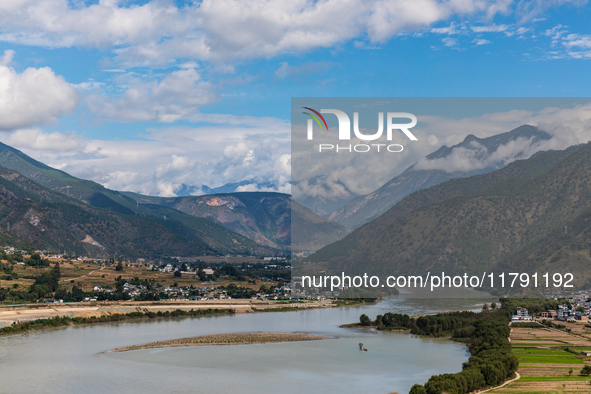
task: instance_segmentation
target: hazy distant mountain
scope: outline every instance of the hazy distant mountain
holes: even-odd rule
[[[426,157],[429,161],[446,158],[453,154],[455,149],[461,149],[464,156],[469,155],[473,161],[487,164],[478,168],[449,171],[437,168],[425,169],[419,169],[421,162],[416,163],[375,191],[367,195],[355,197],[329,215],[328,219],[341,224],[350,229],[354,229],[378,217],[404,198],[413,192],[433,186],[454,178],[465,177],[490,172],[507,165],[503,160],[496,161],[492,157],[499,147],[519,139],[530,140],[530,145],[541,140],[546,140],[550,138],[548,134],[532,126],[525,125],[515,129],[509,132],[482,139],[469,134],[462,143],[450,147],[444,146]]]
[[[308,187],[315,187],[324,189],[325,193],[319,193],[313,196],[303,195],[298,198],[298,200],[302,205],[311,209],[314,213],[327,218],[333,213],[353,198],[358,196],[358,194],[351,192],[346,185],[338,181],[330,183],[330,187],[339,189],[337,193],[327,188],[327,176],[319,176],[306,180]],[[293,186],[297,187],[300,182],[292,182]]]
[[[320,250],[308,258],[313,261],[328,261],[333,269],[351,272],[373,272],[390,275],[433,272],[458,273],[473,273],[505,269],[514,272],[572,272],[575,276],[574,285],[591,284],[591,276],[588,268],[591,262],[591,143],[561,151],[540,152],[528,159],[514,162],[502,169],[486,174],[452,180],[410,195],[377,219],[355,230],[343,239]]]
[[[180,197],[207,194],[205,195],[214,194],[224,194],[237,192],[237,189],[241,187],[250,186],[255,190],[274,189],[275,185],[271,182],[260,180],[254,178],[238,182],[224,184],[223,186],[212,188],[206,185],[198,186],[183,184],[181,186],[178,190],[175,190],[175,194]]]
[[[189,215],[204,217],[224,226],[253,240],[259,244],[284,250],[290,250],[292,235],[292,221],[296,222],[298,228],[302,227],[306,229],[304,234],[298,234],[298,250],[314,251],[341,238],[349,232],[344,227],[321,217],[292,201],[291,196],[286,194],[267,192],[250,192],[184,197],[164,198],[139,195],[134,193],[124,192],[125,195],[137,200],[141,204],[151,204],[171,208]]]
[[[323,247],[339,240],[346,236],[349,232],[345,227],[313,213],[311,210],[303,206],[292,200],[291,220],[292,226],[292,252],[297,253],[305,252],[307,253],[314,252]]]
[[[39,203],[44,200],[42,212],[49,214],[49,202],[61,201],[68,205],[50,212],[57,226],[73,235],[68,245],[63,234],[58,237],[62,243],[44,244],[48,247],[62,245],[78,252],[104,253],[110,251],[129,255],[140,250],[151,255],[166,253],[179,255],[211,253],[245,253],[275,254],[289,251],[291,246],[292,199],[289,195],[280,193],[250,192],[168,198],[145,196],[136,193],[112,191],[93,181],[82,180],[48,166],[7,145],[0,143],[0,165],[12,170],[7,172],[21,181],[20,187],[29,189],[20,191],[20,200],[27,197]],[[348,231],[343,227],[318,216],[294,203],[295,220],[307,229],[300,239],[298,246],[307,251],[313,251],[344,236]],[[87,220],[102,228],[116,227],[110,239],[108,233],[88,225],[87,232],[78,220]],[[20,233],[24,242],[38,242],[31,234]],[[179,237],[175,242],[164,241],[166,236]],[[148,235],[140,226],[156,231]],[[43,194],[31,194],[33,189],[43,190]],[[152,237],[154,245],[143,245]],[[106,249],[93,247],[95,241]],[[79,243],[88,236],[87,242]],[[23,178],[31,184],[22,183]],[[157,235],[162,230],[163,238]],[[0,215],[0,225],[4,217]]]
[[[0,206],[0,223],[8,224],[11,220],[11,232],[21,240],[57,251],[63,247],[81,254],[86,252],[93,254],[115,253],[129,255],[187,255],[221,253],[232,253],[249,254],[253,253],[272,254],[279,253],[277,249],[256,243],[245,237],[207,219],[184,214],[176,210],[159,206],[145,206],[119,192],[110,190],[97,183],[76,178],[64,172],[52,168],[5,144],[0,144],[0,165],[9,168],[1,168],[6,193],[16,199],[5,202],[7,211],[2,215]],[[22,217],[36,216],[35,222],[46,218],[69,235],[55,235],[59,242],[49,242],[49,222],[41,237],[34,236],[33,229],[25,225],[15,228],[15,220],[22,222]],[[22,215],[15,219],[9,216],[24,210]]]
[[[0,166],[0,222],[6,236],[13,242],[31,245],[57,252],[75,253],[80,255],[103,256],[123,255],[129,257],[159,257],[165,255],[177,255],[186,256],[223,253],[271,253],[275,251],[256,244],[248,239],[206,219],[190,217],[179,219],[182,214],[171,210],[148,215],[123,214],[107,208],[95,207],[42,186],[14,171]]]

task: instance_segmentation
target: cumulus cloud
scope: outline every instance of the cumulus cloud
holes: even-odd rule
[[[288,191],[291,171],[289,137],[290,126],[287,122],[270,118],[239,117],[216,115],[215,119],[222,124],[203,127],[169,127],[148,129],[141,140],[124,140],[110,141],[78,138],[69,133],[47,132],[37,129],[29,129],[0,133],[0,140],[21,150],[40,161],[78,177],[93,180],[109,188],[139,192],[150,195],[173,196],[186,185],[196,187],[204,184],[213,187],[254,178],[260,180],[261,190]],[[234,126],[231,122],[240,123]]]
[[[0,65],[4,66],[8,66],[12,61],[14,57],[15,51],[13,50],[5,50],[2,57],[0,59]]]
[[[443,44],[448,47],[453,47],[457,45],[458,44],[458,40],[454,38],[448,37],[442,39]]]
[[[475,117],[458,118],[427,115],[416,113],[420,123],[412,130],[420,142],[395,141],[404,145],[403,153],[385,155],[373,154],[369,155],[328,152],[321,157],[311,151],[305,139],[305,129],[295,129],[294,135],[302,137],[292,140],[293,181],[292,192],[295,199],[300,201],[310,197],[330,200],[349,199],[359,194],[366,194],[375,190],[413,164],[416,169],[472,173],[485,169],[500,168],[516,160],[529,158],[538,151],[564,148],[591,140],[591,103],[567,108],[547,107],[537,111],[516,110],[483,114]],[[486,147],[473,140],[468,147],[457,147],[445,158],[429,160],[425,157],[444,145],[451,146],[459,144],[470,134],[485,138],[504,133],[526,124],[535,126],[549,134],[551,138],[547,140],[535,140],[531,138],[518,138],[500,146],[496,151],[489,152]],[[315,151],[320,143],[334,144],[335,140],[326,134],[314,135]],[[351,140],[352,145],[363,142],[358,140]]]
[[[29,148],[35,150],[68,151],[76,151],[84,147],[84,142],[81,138],[74,134],[70,133],[62,133],[58,132],[48,133],[36,128],[30,129],[20,129],[7,134],[4,140],[8,145]]]
[[[415,168],[426,170],[438,169],[450,172],[462,171],[464,172],[504,166],[516,160],[529,158],[538,151],[554,149],[564,149],[572,145],[588,142],[591,138],[591,126],[589,122],[591,118],[591,104],[576,105],[572,108],[546,108],[538,112],[520,111],[513,111],[489,114],[476,118],[456,120],[436,118],[422,119],[428,123],[443,124],[450,130],[455,129],[455,144],[470,131],[479,130],[479,137],[484,138],[498,134],[499,130],[508,131],[520,125],[527,124],[533,125],[550,134],[551,139],[536,141],[532,138],[519,138],[500,146],[495,152],[488,152],[486,148],[477,142],[472,140],[470,148],[458,147],[454,148],[448,157],[430,160],[423,158],[416,163]]]
[[[101,48],[112,47],[118,61],[132,65],[168,64],[180,58],[187,59],[211,60],[262,57],[332,46],[364,35],[372,42],[383,42],[404,31],[416,31],[453,16],[479,15],[489,19],[496,14],[510,12],[511,0],[483,1],[479,0],[443,1],[434,0],[398,1],[326,0],[321,2],[310,0],[283,1],[279,0],[261,0],[246,2],[235,0],[207,0],[178,7],[170,1],[149,1],[140,5],[108,0],[89,5],[65,0],[17,0],[0,3],[0,40],[20,44],[56,47],[88,46]],[[339,23],[325,23],[328,17]]]
[[[56,75],[50,67],[36,68],[28,68],[20,74],[6,64],[11,63],[14,52],[5,51],[0,66],[0,130],[10,130],[54,122],[58,116],[69,113],[74,110],[79,100],[76,90],[61,77]]]
[[[88,107],[92,113],[102,118],[124,121],[154,121],[170,123],[182,119],[186,119],[198,113],[199,107],[217,101],[219,97],[213,92],[211,83],[202,81],[197,70],[190,68],[176,71],[167,75],[161,80],[146,81],[136,78],[130,78],[124,82],[129,85],[122,95],[116,98],[108,98],[99,94],[89,96],[86,101]]]
[[[479,116],[459,119],[417,114],[421,123],[412,131],[422,143],[412,142],[404,138],[396,142],[405,146],[404,154],[376,155],[368,156],[330,153],[321,160],[309,151],[298,148],[303,141],[296,136],[306,136],[304,128],[291,139],[289,124],[279,119],[239,117],[215,115],[219,125],[202,127],[168,127],[148,129],[141,140],[106,141],[78,138],[69,133],[47,132],[32,128],[0,133],[1,140],[43,162],[82,178],[94,180],[112,189],[135,191],[150,195],[173,196],[185,185],[198,186],[205,184],[212,187],[250,179],[257,180],[241,187],[237,191],[271,190],[321,198],[348,198],[373,191],[406,168],[419,160],[418,168],[435,168],[453,171],[473,170],[504,165],[514,160],[528,157],[540,150],[560,149],[589,140],[591,135],[591,103],[567,108],[548,107],[535,112],[520,110],[490,113]],[[552,135],[551,140],[535,142],[522,138],[502,146],[495,152],[489,153],[477,143],[469,149],[457,149],[445,160],[425,162],[420,160],[443,145],[451,146],[463,141],[468,133],[484,138],[509,131],[523,124],[536,126]],[[314,140],[319,143],[334,143],[329,134],[321,133]],[[360,130],[368,135],[372,130]],[[352,140],[352,145],[362,141]],[[289,186],[293,177],[294,186]]]
[[[491,43],[491,41],[484,39],[476,39],[472,42],[477,46],[484,45]]]
[[[453,149],[450,155],[444,158],[429,160],[425,158],[418,161],[414,168],[418,170],[442,170],[450,173],[457,172],[471,172],[485,169],[500,168],[516,160],[529,158],[533,154],[543,149],[541,148],[548,145],[546,142],[534,142],[532,138],[519,138],[500,146],[496,151],[489,153],[486,147],[475,141],[471,141],[469,148],[457,147]]]

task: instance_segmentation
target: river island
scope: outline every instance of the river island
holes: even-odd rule
[[[116,348],[108,351],[106,353],[120,352],[145,349],[191,346],[239,345],[258,344],[316,340],[334,339],[334,338],[303,333],[273,332],[252,332],[248,333],[237,333],[208,335],[177,339],[147,343]]]

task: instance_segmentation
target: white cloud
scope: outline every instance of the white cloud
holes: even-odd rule
[[[588,0],[520,0],[516,6],[516,14],[521,17],[520,22],[522,23],[530,21],[533,22],[544,21],[546,18],[535,18],[545,12],[550,8],[566,4],[572,4],[576,6],[580,6],[586,4]]]
[[[551,45],[554,50],[547,52],[548,58],[555,59],[569,58],[578,59],[591,59],[591,34],[574,34],[568,32],[568,26],[559,25],[547,30],[542,34],[551,38]]]
[[[440,34],[444,34],[448,35],[459,34],[461,30],[458,30],[457,26],[453,21],[449,26],[445,27],[432,28],[429,30],[431,33]]]
[[[454,145],[462,141],[466,135],[478,130],[478,137],[484,138],[504,132],[525,124],[533,125],[550,134],[551,139],[534,142],[530,139],[521,138],[510,142],[491,154],[486,154],[486,148],[473,141],[472,149],[454,148],[451,155],[445,158],[433,160],[421,159],[417,164],[417,169],[441,169],[449,172],[475,170],[497,166],[503,166],[515,160],[528,158],[535,153],[542,150],[557,149],[562,149],[575,144],[585,143],[591,140],[591,104],[586,104],[564,109],[554,108],[546,108],[535,113],[527,111],[512,111],[501,113],[492,113],[476,118],[469,118],[458,120],[435,117],[421,117],[422,121],[429,125],[436,126],[439,132],[446,136],[447,145]]]
[[[484,39],[476,39],[472,41],[477,46],[483,45],[491,43],[491,41]]]
[[[67,151],[76,151],[81,149],[84,145],[83,140],[74,134],[68,133],[62,133],[58,132],[48,133],[36,128],[30,129],[20,129],[6,134],[3,139],[6,144],[13,146],[24,147],[36,150]]]
[[[381,155],[377,154],[369,155],[328,152],[321,158],[316,154],[311,154],[305,140],[294,139],[292,143],[293,180],[292,194],[297,201],[308,197],[337,200],[343,198],[348,199],[357,194],[366,194],[375,190],[416,162],[417,169],[438,169],[451,172],[458,171],[470,171],[504,166],[515,160],[527,158],[540,150],[561,149],[591,140],[591,103],[568,108],[545,108],[536,112],[520,110],[485,114],[481,116],[460,119],[432,116],[416,113],[420,124],[412,130],[420,142],[396,141],[406,146],[402,154]],[[528,138],[519,138],[504,145],[490,154],[485,147],[474,141],[471,149],[461,148],[454,149],[451,155],[443,159],[427,160],[423,158],[444,145],[452,146],[464,141],[467,135],[473,134],[480,138],[485,138],[507,132],[525,124],[535,126],[551,135],[551,139],[535,142]],[[314,138],[315,144],[336,142],[325,134]],[[306,136],[304,127],[296,135]],[[353,145],[362,141],[350,140]]]
[[[73,111],[78,102],[78,96],[74,88],[61,77],[56,75],[49,67],[39,68],[27,68],[21,74],[4,64],[0,64],[0,130],[10,130],[29,127],[35,125],[51,123],[59,116]],[[13,52],[5,51],[3,61],[8,63],[12,60]]]
[[[498,25],[478,26],[472,26],[471,28],[475,33],[496,32],[503,32],[507,30],[510,26],[502,24],[503,25]]]
[[[93,180],[113,189],[134,191],[152,195],[171,196],[185,184],[192,186],[206,185],[216,187],[227,183],[256,178],[264,181],[265,190],[284,191],[289,190],[290,170],[290,126],[286,122],[271,118],[229,117],[227,122],[223,115],[215,115],[216,119],[225,124],[218,126],[196,127],[173,127],[149,129],[141,140],[122,140],[112,141],[83,139],[68,133],[49,133],[36,129],[31,129],[0,133],[0,140],[43,162],[81,178]],[[235,122],[241,124],[235,126],[230,123]]]
[[[129,86],[121,96],[116,98],[108,98],[98,94],[89,96],[86,101],[88,107],[92,113],[102,118],[124,121],[154,121],[170,123],[182,119],[186,119],[197,114],[199,107],[217,101],[219,97],[213,92],[213,88],[210,83],[202,81],[199,74],[194,68],[177,70],[167,75],[161,80],[144,81],[137,78],[131,78],[125,81]]]
[[[304,76],[308,76],[312,74],[317,74],[327,72],[333,65],[332,63],[323,61],[321,62],[307,62],[299,66],[291,66],[286,62],[282,62],[280,67],[276,70],[275,74],[278,78],[282,79],[299,75]]]
[[[0,58],[0,65],[4,66],[8,66],[12,61],[14,57],[15,51],[13,50],[5,50],[3,54],[2,58]]]
[[[273,56],[279,54],[333,46],[364,35],[372,42],[383,42],[402,32],[422,29],[453,16],[481,15],[489,19],[496,14],[510,12],[510,0],[456,0],[443,2],[435,0],[396,1],[328,0],[323,1],[303,0],[286,1],[278,0],[259,0],[246,2],[235,0],[207,0],[188,4],[180,8],[170,1],[150,1],[140,5],[123,2],[102,0],[97,4],[86,5],[82,2],[73,2],[66,0],[16,0],[0,3],[0,40],[19,44],[52,47],[88,46],[113,49],[118,61],[130,65],[168,64],[178,59],[214,60]],[[326,24],[327,18],[338,22]]]
[[[489,154],[486,147],[475,141],[471,142],[469,148],[458,147],[453,149],[451,154],[444,158],[429,160],[425,158],[418,161],[414,168],[420,170],[442,170],[448,172],[467,172],[481,170],[487,168],[500,168],[516,160],[529,158],[534,153],[540,150],[542,146],[546,146],[546,142],[533,143],[532,139],[519,138],[499,147],[497,150]]]
[[[453,47],[457,45],[458,44],[458,40],[450,37],[447,37],[442,39],[443,44],[448,47]]]
[[[147,194],[169,196],[174,194],[183,184],[197,186],[204,184],[212,187],[253,178],[266,181],[247,185],[239,190],[269,190],[290,192],[292,157],[290,151],[290,125],[281,120],[269,118],[240,118],[223,121],[225,116],[217,115],[220,125],[203,127],[172,127],[149,129],[141,140],[110,141],[83,139],[67,133],[47,133],[35,128],[0,134],[3,142],[22,150],[36,159],[79,177],[96,181],[112,189],[136,191]],[[553,138],[533,145],[529,140],[521,139],[502,147],[493,155],[482,155],[482,149],[473,151],[458,150],[444,162],[421,163],[427,167],[454,170],[483,168],[493,165],[503,165],[520,158],[525,158],[542,149],[562,149],[577,143],[587,142],[591,137],[591,104],[564,109],[548,108],[535,112],[520,110],[487,114],[472,118],[455,119],[418,114],[421,124],[412,131],[424,143],[412,144],[404,139],[395,142],[405,145],[405,153],[385,156],[373,155],[367,160],[359,155],[331,154],[330,160],[318,161],[318,157],[307,152],[295,153],[298,165],[294,181],[309,180],[317,176],[324,176],[322,185],[309,181],[300,182],[293,188],[294,194],[314,195],[320,198],[345,198],[371,192],[406,168],[443,145],[451,146],[463,141],[468,133],[484,138],[508,131],[523,124],[531,124],[549,133]],[[318,143],[332,143],[331,135],[319,134]],[[291,145],[298,152],[297,138]]]

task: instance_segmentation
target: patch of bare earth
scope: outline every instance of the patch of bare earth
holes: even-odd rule
[[[316,340],[333,339],[329,337],[300,333],[286,333],[264,332],[248,333],[218,334],[155,342],[144,344],[121,347],[107,351],[107,353],[129,351],[133,350],[170,347],[191,346],[235,345],[257,344]]]

